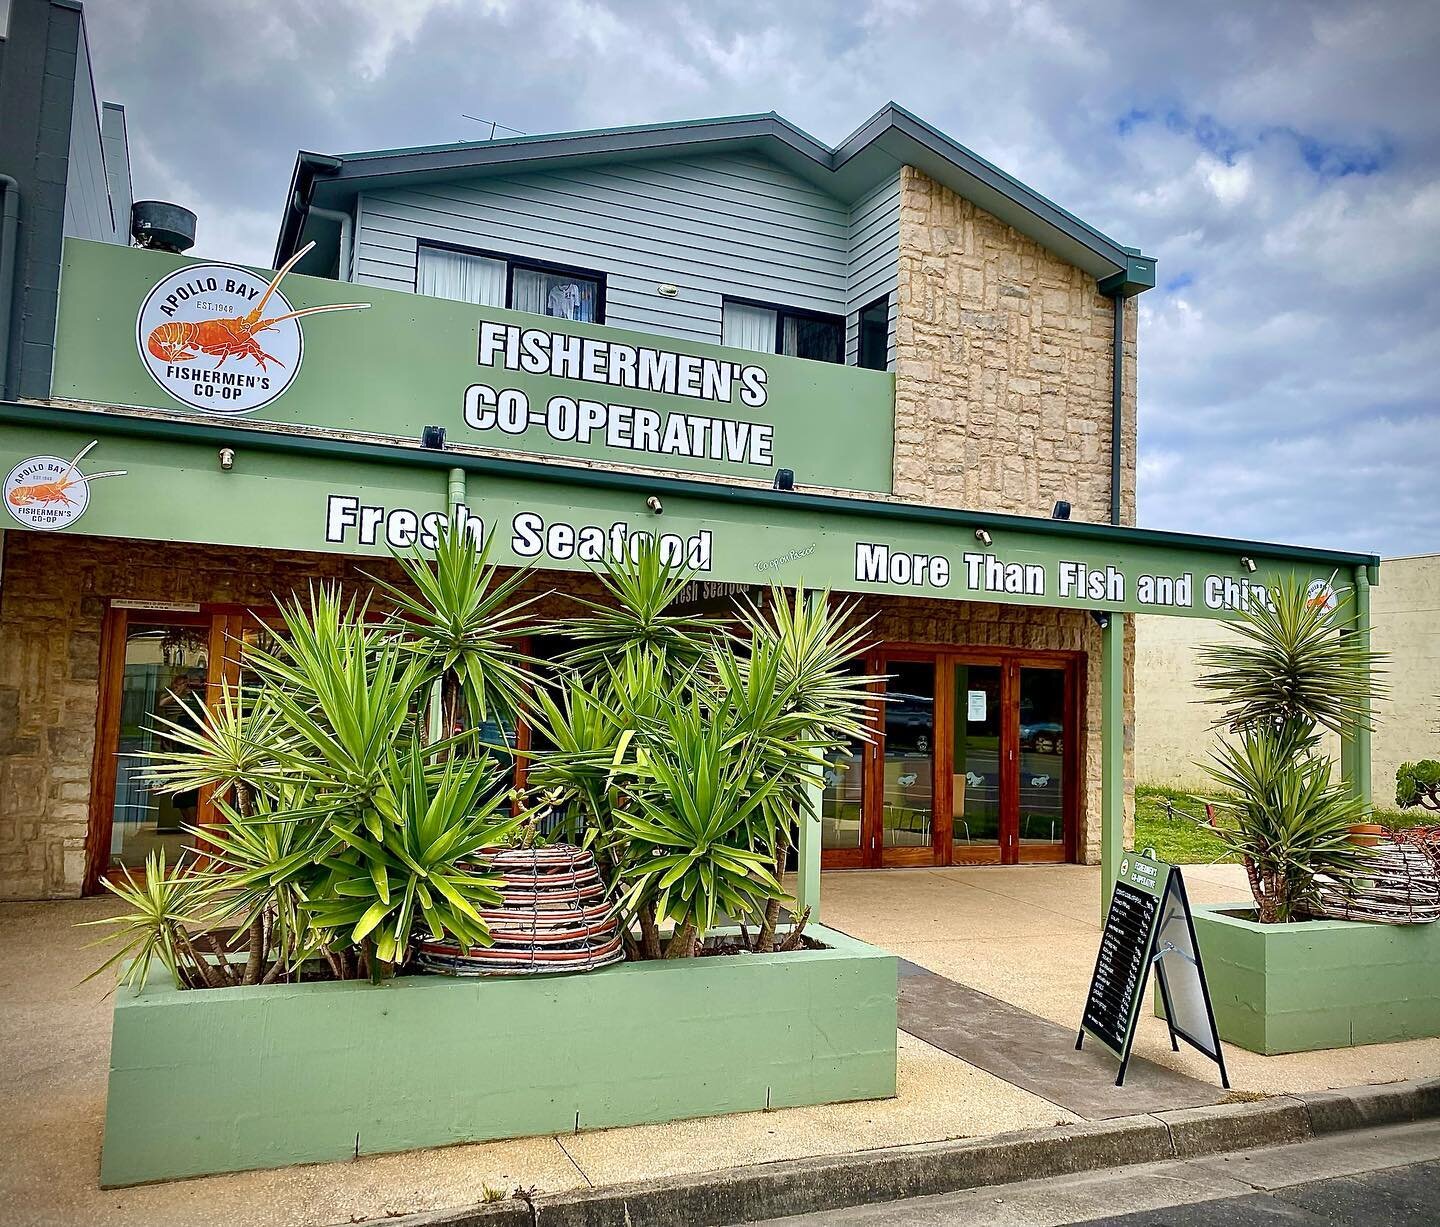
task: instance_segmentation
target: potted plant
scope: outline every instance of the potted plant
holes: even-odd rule
[[[445,533],[433,559],[405,558],[406,584],[376,583],[393,608],[381,619],[330,587],[282,603],[283,631],[275,648],[246,656],[248,686],[176,723],[149,770],[168,788],[212,787],[226,822],[200,832],[203,854],[114,887],[131,909],[115,919],[124,992],[116,996],[102,1182],[108,1185],[468,1141],[894,1094],[896,960],[834,931],[780,923],[786,899],[779,874],[825,752],[859,725],[862,697],[843,670],[857,637],[844,608],[797,593],[724,627],[673,611],[688,576],[644,549],[600,575],[609,596],[564,625],[573,649],[545,674],[513,644],[526,630],[517,577],[498,574],[466,532]],[[625,934],[629,961],[583,975],[487,979],[411,974],[417,944],[437,940],[464,950],[491,941],[484,913],[502,898],[480,852],[548,839],[575,839],[596,850]],[[513,748],[496,730],[525,712],[548,749],[534,753],[527,795],[507,786]],[[721,945],[747,958],[699,958]]]
[[[1440,1034],[1440,934],[1431,926],[1399,927],[1310,918],[1319,891],[1365,879],[1367,849],[1356,842],[1351,830],[1372,818],[1369,807],[1335,776],[1334,765],[1321,748],[1321,734],[1362,726],[1379,688],[1373,679],[1381,659],[1343,631],[1343,602],[1332,612],[1295,581],[1278,584],[1230,624],[1230,641],[1200,649],[1201,682],[1221,712],[1216,725],[1222,737],[1205,768],[1224,794],[1207,800],[1218,814],[1213,831],[1240,858],[1249,879],[1252,902],[1196,908],[1196,926],[1221,1038],[1267,1054]]]

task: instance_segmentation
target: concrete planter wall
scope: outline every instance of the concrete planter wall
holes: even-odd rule
[[[1221,1038],[1257,1053],[1274,1054],[1440,1036],[1440,924],[1397,926],[1320,919],[1285,925],[1264,925],[1227,913],[1253,910],[1245,903],[1195,907],[1195,929]],[[1163,1013],[1156,993],[1156,1014]]]
[[[179,991],[165,981],[138,995],[116,994],[101,1184],[110,1186],[449,1144],[793,1106],[894,1096],[896,1084],[896,959],[840,933],[811,927],[829,949],[618,965],[592,974],[524,979],[461,980],[427,976],[403,977],[380,986],[352,982]]]

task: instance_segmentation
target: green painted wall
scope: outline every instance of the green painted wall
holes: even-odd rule
[[[328,1160],[459,1142],[544,1134],[791,1106],[891,1097],[896,1087],[896,959],[830,930],[810,930],[831,948],[793,953],[624,964],[586,975],[483,981],[414,975],[378,987],[356,982],[179,992],[154,981],[142,996],[116,993],[101,1184],[115,1186],[207,1173]]]
[[[1067,535],[1041,520],[1033,527],[997,530],[986,548],[964,524],[840,514],[799,494],[778,505],[752,505],[705,494],[664,495],[662,516],[647,510],[644,490],[617,490],[548,480],[470,473],[467,505],[497,538],[496,561],[578,571],[593,565],[573,552],[577,533],[584,528],[670,534],[699,562],[703,579],[748,583],[780,582],[855,591],[1078,609],[1112,609],[1206,617],[1228,617],[1231,607],[1206,603],[1207,590],[1232,595],[1290,574],[1328,579],[1333,565],[1256,554],[1257,572],[1242,569],[1239,551],[1150,544],[1134,531],[1115,530],[1113,538]],[[93,482],[88,509],[63,531],[129,538],[192,541],[234,546],[372,554],[387,553],[383,528],[445,508],[446,469],[409,463],[293,455],[236,442],[234,471],[222,472],[214,444],[132,438],[118,432],[0,425],[0,476],[26,458],[47,454],[69,459],[99,435],[101,443],[85,457],[84,472],[124,469],[126,475]],[[1147,603],[1141,583],[1146,577],[1186,583],[1189,605]],[[858,557],[861,549],[886,563],[879,572],[867,572]],[[1096,588],[1063,586],[1066,574],[1100,582]],[[366,514],[376,530],[368,541],[361,533]],[[562,558],[554,547],[568,544],[572,554]]]
[[[1248,903],[1195,907],[1195,929],[1221,1039],[1267,1055],[1440,1036],[1440,924],[1396,926],[1320,919],[1287,925],[1265,925],[1223,913],[1248,909]],[[1154,1010],[1164,1016],[1157,991]]]
[[[805,483],[879,492],[891,490],[894,378],[888,373],[739,350],[495,309],[391,290],[289,274],[278,287],[296,309],[324,304],[367,302],[369,309],[316,315],[300,322],[305,347],[293,383],[271,403],[246,415],[246,420],[331,429],[416,441],[427,423],[445,427],[449,441],[534,454],[771,480],[778,467],[794,468]],[[210,416],[165,392],[146,369],[137,346],[137,312],[155,284],[172,272],[218,266],[181,256],[71,240],[65,246],[52,396],[59,399],[165,409],[204,418]],[[521,435],[467,426],[464,414],[465,391],[474,383],[525,393],[531,410],[540,413],[555,395],[774,427],[771,463],[731,462],[705,455],[650,454],[596,440],[588,443],[552,438],[544,425],[529,425]],[[762,368],[766,376],[766,403],[753,409],[742,402],[737,382],[726,403],[479,364],[479,339],[482,320],[637,346]],[[227,358],[225,372],[259,373],[253,358]],[[263,288],[270,273],[219,265]],[[222,286],[218,293],[194,300],[233,310]],[[219,360],[201,355],[186,368],[213,370]],[[257,334],[256,341],[270,345],[273,332]]]

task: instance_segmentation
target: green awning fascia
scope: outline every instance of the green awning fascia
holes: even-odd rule
[[[183,419],[13,401],[0,403],[0,423],[37,428],[66,428],[138,438],[208,444],[323,458],[358,460],[437,470],[462,469],[467,473],[679,497],[692,497],[793,511],[797,509],[872,520],[924,522],[999,533],[1020,531],[1053,537],[1201,551],[1227,551],[1253,557],[1349,568],[1366,567],[1372,583],[1377,583],[1380,555],[1073,520],[1062,520],[800,491],[783,492],[761,487],[506,458],[396,444],[357,441],[316,434],[237,426],[220,421]]]

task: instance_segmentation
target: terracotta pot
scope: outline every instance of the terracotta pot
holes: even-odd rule
[[[1385,837],[1385,829],[1382,825],[1375,823],[1363,823],[1349,825],[1349,841],[1358,846],[1371,847],[1378,846]]]

